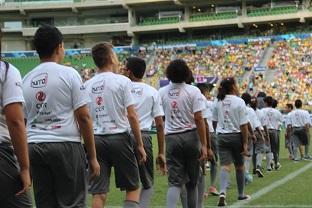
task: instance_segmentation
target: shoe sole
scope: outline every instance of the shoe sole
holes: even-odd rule
[[[225,200],[225,196],[223,196],[219,198],[218,207],[222,207],[227,205]]]
[[[263,178],[264,177],[263,173],[259,170],[256,170],[257,174],[259,178]]]

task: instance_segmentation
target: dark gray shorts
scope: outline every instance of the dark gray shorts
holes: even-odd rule
[[[292,136],[293,140],[297,147],[299,145],[304,145],[304,146],[309,144],[309,137],[304,127],[300,128],[293,128],[293,132]]]
[[[263,140],[262,139],[260,134],[256,131],[255,130],[255,134],[257,139],[255,144],[254,145],[254,151],[255,151],[254,153],[256,154],[265,153],[265,145]]]
[[[235,133],[231,134],[218,134],[218,146],[220,161],[221,165],[228,165],[233,163],[233,161],[235,165],[243,165],[244,163],[244,158],[242,154],[241,154],[243,147],[242,142],[242,138],[241,133]]]
[[[7,208],[28,208],[32,207],[31,196],[30,198],[30,193],[25,193],[20,196],[16,197],[15,194],[21,190],[22,190],[22,183],[19,176],[19,170],[17,162],[14,153],[13,148],[8,144],[0,144],[0,207]]]
[[[71,207],[84,208],[86,205],[86,191],[87,187],[86,178],[86,156],[82,144],[77,142],[62,142],[58,143],[33,143],[29,144],[29,151],[35,199],[37,208],[53,208],[57,207],[60,208]]]
[[[154,172],[153,153],[152,138],[149,133],[145,132],[141,132],[142,134],[142,138],[145,151],[147,155],[147,159],[145,163],[141,164],[139,164],[139,170],[140,178],[142,185],[144,189],[147,189],[153,186],[154,178]],[[134,139],[134,135],[131,135],[134,146],[135,152],[135,154],[138,161],[138,154],[136,148],[137,147],[135,137]]]
[[[121,134],[107,135],[95,135],[95,142],[97,154],[97,158],[101,168],[100,176],[96,178],[90,182],[89,192],[94,195],[95,194],[105,194],[109,192],[109,188],[110,180],[111,168],[114,167],[116,187],[122,190],[136,190],[139,186],[139,177],[138,164],[135,156],[131,137],[129,133],[119,133]]]
[[[169,186],[176,186],[180,187],[186,183],[197,184],[200,172],[200,160],[199,162],[200,154],[200,140],[198,135],[197,130],[190,130],[190,131],[174,134],[170,134],[165,136],[166,146],[166,156],[168,171],[168,180]]]
[[[274,153],[278,153],[279,149],[279,140],[278,131],[273,129],[269,129],[268,132],[269,132],[270,142],[271,152]]]
[[[218,160],[218,144],[217,137],[215,133],[210,133],[211,143],[211,148],[214,154],[214,157],[216,163]]]

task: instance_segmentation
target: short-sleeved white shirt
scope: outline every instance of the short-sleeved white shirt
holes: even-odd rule
[[[19,72],[14,66],[10,65],[6,73],[6,67],[5,63],[0,61],[0,116],[0,143],[3,142],[10,143],[10,137],[5,117],[4,112],[4,108],[8,105],[14,103],[24,103],[23,93],[22,88],[22,81],[21,76]]]
[[[131,93],[131,81],[126,77],[122,75],[116,74],[112,72],[103,72],[97,74],[92,78],[85,83],[91,102],[89,105],[90,111],[93,121],[94,134],[99,135],[104,135],[121,133],[126,132],[130,130],[129,122],[127,116],[127,107],[134,105],[133,97]]]
[[[268,129],[273,129],[278,130],[280,125],[281,125],[283,118],[282,114],[277,110],[271,107],[266,107],[261,110],[262,116],[266,117],[267,121],[267,125],[266,125]]]
[[[163,112],[161,99],[157,90],[154,88],[144,83],[140,82],[132,82],[131,91],[131,92],[133,96],[135,108],[137,112],[139,118],[140,126],[141,130],[147,131],[151,130],[152,125],[154,118],[161,116],[164,116],[164,112]]]
[[[52,62],[46,62],[40,64],[25,76],[23,80],[23,91],[25,99],[25,111],[27,122],[27,134],[29,143],[60,142],[81,142],[80,134],[74,114],[74,111],[88,103],[89,101],[84,85],[79,74],[75,69]]]
[[[212,123],[212,116],[213,104],[214,106],[213,101],[207,100],[205,96],[203,96],[204,101],[205,105],[205,108],[203,112],[203,116],[207,121],[209,128],[209,132],[214,132],[213,126]]]
[[[159,92],[162,100],[165,117],[165,130],[166,134],[184,132],[188,130],[195,129],[196,127],[194,117],[194,113],[203,111],[205,107],[204,101],[202,95],[200,91],[197,87],[183,83],[170,83],[170,84],[160,89]]]
[[[308,112],[308,111],[301,109],[296,109],[294,110],[288,114],[288,125],[291,125],[293,127],[303,127],[307,124],[310,124],[310,116]]]
[[[226,97],[221,101],[216,101],[215,106],[213,110],[213,121],[217,121],[217,127],[216,132],[219,133],[236,133],[240,132],[240,126],[248,123],[249,122],[246,111],[246,106],[244,101],[240,98],[234,95],[226,95]]]
[[[256,113],[251,107],[247,106],[247,110],[246,108],[248,118],[250,122],[252,129],[255,130],[256,128],[260,128],[261,126],[260,120],[258,118]]]

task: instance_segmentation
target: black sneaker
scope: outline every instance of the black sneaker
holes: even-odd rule
[[[271,172],[273,170],[271,168],[267,168],[267,172]]]
[[[274,163],[275,162],[271,161],[270,166],[273,171],[274,168]]]
[[[245,196],[240,196],[239,195],[238,200],[241,201],[247,200],[246,201],[251,199],[252,198],[248,195],[243,195]]]
[[[277,163],[276,167],[275,165],[275,170],[278,170],[283,166],[279,163]]]
[[[257,167],[256,172],[259,178],[263,178],[264,176],[260,168],[258,168]]]
[[[222,207],[227,205],[226,200],[226,198],[225,193],[220,193],[219,198],[218,206],[221,207]]]

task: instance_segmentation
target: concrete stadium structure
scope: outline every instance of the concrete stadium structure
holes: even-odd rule
[[[58,27],[64,35],[64,40],[66,48],[77,48],[90,47],[96,42],[105,40],[117,45],[125,45],[136,44],[164,36],[188,39],[196,33],[212,33],[217,30],[221,33],[227,33],[228,28],[247,31],[251,28],[256,28],[262,25],[285,24],[307,24],[311,26],[312,15],[311,0],[290,1],[256,0],[198,0],[194,1],[190,0],[53,0],[0,0],[0,23],[4,33],[2,50],[6,51],[25,50],[33,50],[32,38],[38,26],[43,23],[52,24]]]

